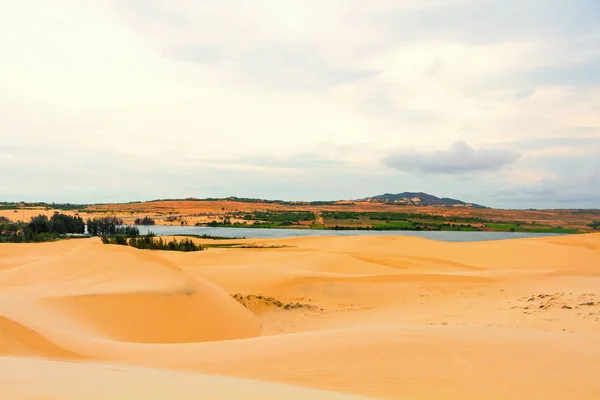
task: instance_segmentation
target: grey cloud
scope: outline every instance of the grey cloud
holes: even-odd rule
[[[516,162],[519,157],[518,153],[513,152],[501,149],[474,149],[463,141],[456,141],[448,150],[431,152],[426,152],[420,153],[413,151],[398,152],[390,155],[384,160],[384,164],[388,166],[402,171],[444,174],[460,174],[474,172],[494,171]]]
[[[563,47],[565,52],[587,55],[590,48],[597,48],[600,42],[595,34],[600,12],[597,0],[550,0],[546,2],[523,0],[517,8],[508,2],[489,0],[470,0],[466,1],[442,1],[436,6],[415,7],[408,10],[402,5],[389,1],[385,7],[374,7],[354,16],[352,23],[376,33],[382,39],[364,44],[359,41],[348,48],[355,54],[367,59],[366,53],[375,56],[404,42],[438,39],[482,43],[512,41],[541,41],[551,39],[555,48]],[[356,68],[345,68],[331,61],[331,55],[318,44],[292,39],[280,38],[260,43],[219,42],[223,24],[215,23],[216,17],[226,10],[226,6],[210,7],[201,4],[185,7],[174,6],[166,0],[128,1],[118,0],[117,5],[141,32],[156,39],[157,45],[171,57],[197,64],[213,64],[225,63],[257,85],[268,88],[289,89],[318,89],[369,78],[376,75],[378,71]],[[542,69],[506,71],[498,76],[490,76],[485,84],[497,86],[516,85],[523,88],[515,93],[516,97],[524,99],[530,96],[537,86],[556,82],[571,85],[595,85],[599,83],[598,59],[586,60],[580,64],[566,68],[546,66]],[[242,4],[235,0],[226,2],[234,10]],[[443,66],[435,63],[427,72],[431,74]],[[243,35],[244,31],[232,26],[232,34]],[[172,35],[163,35],[163,29]]]
[[[310,154],[303,153],[294,155],[282,158],[268,157],[257,157],[248,160],[251,164],[259,166],[272,167],[295,168],[312,168],[321,167],[325,168],[330,167],[339,167],[346,166],[348,163],[341,161],[317,157]]]
[[[500,2],[493,0],[477,0],[426,8],[422,8],[411,11],[389,12],[384,15],[378,15],[377,21],[391,30],[401,40],[411,40],[443,37],[447,39],[481,43],[521,39],[530,40],[551,36],[562,41],[566,36],[581,35],[595,32],[600,16],[600,8],[596,0],[550,0],[543,2],[532,0],[522,0],[517,8],[509,2]]]
[[[271,41],[238,53],[237,60],[241,73],[264,86],[268,87],[289,88],[317,88],[334,86],[345,83],[358,81],[376,76],[378,71],[356,68],[341,68],[331,64],[328,57],[312,46],[290,42]]]
[[[250,165],[259,167],[276,168],[303,169],[330,168],[343,168],[350,167],[351,163],[345,161],[326,158],[308,153],[298,153],[293,155],[277,157],[275,156],[259,156],[217,159],[208,159],[204,158],[190,159],[190,161],[202,164],[208,164],[215,163],[235,165]]]
[[[587,147],[591,146],[595,147],[600,146],[600,129],[591,127],[587,128],[572,129],[572,132],[567,132],[563,135],[559,136],[552,136],[522,139],[512,143],[520,149],[540,149],[559,146],[574,147]],[[581,133],[588,135],[582,137]]]
[[[142,1],[137,0],[129,2],[117,1],[119,8],[135,27],[145,35],[152,37],[155,43],[167,56],[176,60],[201,65],[216,65],[223,64],[247,79],[255,85],[267,88],[288,89],[319,89],[375,77],[379,71],[368,69],[343,66],[333,61],[329,51],[323,50],[321,45],[292,39],[280,38],[266,38],[261,42],[243,41],[244,29],[234,27],[226,34],[237,39],[229,41],[220,37],[226,31],[221,24],[215,22],[228,10],[224,5],[209,7],[203,5],[173,6],[170,2],[163,0]],[[224,2],[235,8],[240,8],[239,0]],[[251,10],[254,6],[260,12],[260,5],[250,6]],[[240,18],[234,14],[232,18]]]
[[[521,192],[526,195],[537,196],[545,196],[550,195],[555,197],[557,201],[566,202],[571,201],[574,196],[579,198],[600,200],[600,174],[596,173],[588,176],[572,176],[559,180],[541,179],[536,186],[522,188]]]
[[[561,84],[571,86],[581,86],[600,85],[600,73],[598,72],[600,68],[600,56],[592,59],[586,59],[584,64],[565,67],[539,68],[526,71],[521,74],[520,78],[531,84],[541,85],[554,84]],[[600,45],[600,40],[595,45]]]
[[[217,64],[231,60],[231,56],[226,53],[223,49],[216,46],[210,46],[197,44],[193,46],[182,46],[172,51],[176,57],[191,63],[206,64]]]
[[[537,182],[527,184],[515,187],[510,187],[495,191],[491,190],[487,194],[491,202],[495,201],[506,206],[518,208],[584,208],[597,209],[600,205],[600,170],[589,174],[571,174],[560,177],[556,180],[548,179],[542,179]]]
[[[170,52],[174,58],[197,64],[218,64],[229,63],[236,66],[238,72],[257,84],[266,87],[289,88],[317,88],[334,86],[345,83],[354,82],[375,77],[378,72],[370,69],[350,68],[342,68],[332,65],[327,57],[312,47],[291,42],[280,42],[273,41],[258,45],[250,46],[242,51],[238,49],[228,49],[216,46],[193,44],[178,47]]]

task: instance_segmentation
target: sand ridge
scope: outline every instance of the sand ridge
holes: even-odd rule
[[[311,398],[345,398],[337,393],[387,399],[591,399],[600,398],[600,385],[595,374],[600,362],[600,234],[585,235],[472,243],[445,243],[410,237],[311,237],[264,240],[260,241],[290,247],[257,249],[211,249],[200,253],[155,252],[102,244],[96,239],[81,239],[45,244],[0,245],[0,366],[1,370],[0,385],[18,399],[34,395],[76,399],[83,387],[69,389],[65,373],[78,373],[90,386],[102,376],[114,385],[103,398],[143,395],[150,392],[137,382],[117,388],[122,378],[110,371],[121,369],[126,377],[155,380],[156,394],[163,393],[165,379],[180,383],[172,398],[191,398],[204,387],[218,398],[287,398],[311,394]],[[49,374],[59,383],[49,386],[42,375]],[[246,309],[234,296],[252,300]],[[305,392],[300,387],[325,391]],[[207,374],[226,376],[215,380]]]

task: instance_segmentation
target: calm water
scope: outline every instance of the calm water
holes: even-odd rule
[[[342,231],[298,229],[229,228],[220,227],[157,226],[138,226],[141,234],[145,234],[151,231],[160,236],[181,234],[205,235],[243,238],[278,238],[308,236],[413,236],[448,242],[470,242],[532,237],[559,236],[558,234],[532,233],[492,232],[462,232],[440,231]]]

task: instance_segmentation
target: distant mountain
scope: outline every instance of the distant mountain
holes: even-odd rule
[[[248,203],[257,203],[274,204],[292,206],[314,206],[345,205],[350,206],[355,204],[355,202],[366,202],[390,204],[401,205],[424,206],[441,206],[454,207],[477,208],[489,208],[484,206],[473,203],[468,203],[458,200],[450,198],[441,198],[422,192],[402,192],[404,193],[392,194],[388,193],[381,195],[355,200],[317,201],[295,201],[273,200],[254,198],[237,197],[233,196],[222,198],[197,198],[175,199],[165,199],[153,200],[149,202],[176,201],[197,201],[201,202],[214,201],[224,201]],[[0,210],[2,205],[0,203]]]
[[[461,207],[484,208],[487,207],[472,203],[468,203],[458,200],[450,198],[441,198],[422,192],[402,192],[404,193],[392,194],[388,193],[359,200],[357,201],[362,201],[378,203],[420,206],[438,206]]]

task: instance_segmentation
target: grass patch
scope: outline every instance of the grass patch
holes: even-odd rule
[[[175,234],[171,236],[184,237],[189,237],[201,239],[222,240],[230,240],[247,239],[244,237],[233,237],[219,236],[215,236],[203,234],[204,235],[188,234]]]
[[[244,220],[266,222],[282,226],[296,224],[300,223],[302,221],[314,221],[315,217],[314,213],[310,211],[287,211],[271,210],[269,211],[255,211],[244,213],[239,212],[233,215],[236,217]]]
[[[579,233],[579,230],[575,228],[554,227],[550,226],[526,226],[515,224],[490,223],[485,225],[489,228],[491,228],[495,231],[506,232],[519,232],[542,233],[572,234]]]
[[[287,248],[292,247],[294,246],[284,245],[268,245],[248,244],[243,244],[239,246],[239,248],[250,249],[268,249]]]
[[[409,221],[400,221],[396,222],[389,222],[381,224],[381,223],[374,224],[373,227],[376,230],[421,230],[422,228],[421,224],[419,224]]]
[[[493,222],[489,220],[477,217],[470,217],[450,216],[416,213],[392,212],[362,212],[340,211],[325,211],[321,214],[324,219],[345,220],[368,220],[392,222],[397,221],[404,221],[404,222],[416,219],[431,221],[442,221],[446,223],[456,222],[469,223],[474,223]]]
[[[209,244],[204,244],[203,247],[208,248],[228,248],[249,249],[268,249],[287,248],[293,246],[285,245],[267,245],[236,243],[213,243]]]
[[[274,298],[258,295],[245,295],[237,293],[231,296],[247,308],[253,311],[262,308],[276,308],[285,310],[304,309],[315,309],[318,308],[310,304],[297,302],[295,303],[284,303]]]

